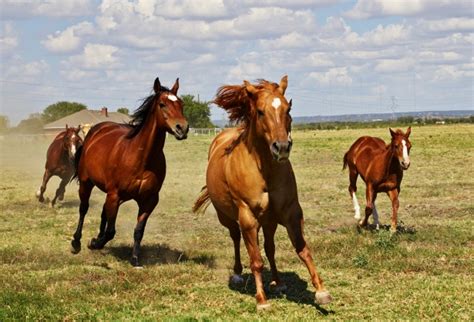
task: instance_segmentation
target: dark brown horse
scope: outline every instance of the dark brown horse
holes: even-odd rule
[[[303,236],[303,213],[298,200],[296,181],[291,164],[288,159],[292,145],[290,108],[291,104],[284,96],[287,85],[286,75],[278,84],[262,80],[254,85],[244,80],[244,85],[230,85],[221,87],[217,92],[215,103],[228,112],[231,121],[241,122],[240,128],[226,129],[214,139],[210,148],[206,184],[194,207],[194,211],[204,211],[210,201],[216,210],[220,223],[228,228],[234,244],[235,261],[234,266],[234,275],[231,280],[235,283],[243,281],[241,277],[242,267],[240,256],[240,240],[242,234],[250,259],[250,266],[256,282],[256,297],[258,310],[269,307],[264,290],[262,278],[263,262],[260,252],[258,234],[261,227],[265,237],[264,248],[271,267],[272,279],[270,287],[284,291],[285,286],[279,277],[274,257],[275,251],[274,236],[278,223],[284,226],[297,253],[308,269],[313,284],[316,289],[316,301],[320,304],[330,303],[331,298],[315,268],[310,251]]]
[[[79,136],[80,126],[76,128],[66,125],[66,129],[57,135],[47,150],[45,169],[42,184],[36,193],[37,198],[40,202],[44,202],[44,191],[45,193],[47,183],[52,176],[57,176],[61,178],[61,181],[54,198],[51,203],[51,207],[55,205],[57,199],[63,200],[66,186],[69,182],[75,171],[74,166],[74,160],[76,152],[82,145],[82,138]]]
[[[154,84],[154,94],[146,98],[141,106],[133,113],[131,125],[108,122],[99,123],[91,128],[84,142],[82,149],[78,151],[76,161],[77,171],[76,175],[80,184],[79,190],[80,204],[78,226],[71,244],[73,253],[79,253],[81,246],[82,227],[89,205],[89,198],[94,185],[107,194],[101,217],[100,231],[97,237],[92,239],[89,244],[89,249],[101,249],[114,237],[116,217],[120,204],[131,199],[135,200],[139,207],[136,226],[134,232],[134,244],[131,262],[135,266],[139,266],[138,258],[140,246],[147,220],[159,201],[159,193],[166,174],[166,164],[163,149],[167,132],[173,135],[179,140],[186,139],[188,131],[188,123],[183,114],[183,101],[176,96],[179,86],[178,78],[171,90],[161,85],[157,77]]]
[[[396,232],[397,226],[397,215],[399,207],[399,202],[398,198],[400,191],[400,186],[403,176],[403,171],[409,168],[410,162],[409,156],[411,145],[409,138],[411,131],[410,126],[404,134],[401,130],[394,131],[390,128],[391,140],[390,144],[386,145],[382,139],[374,137],[364,136],[357,139],[344,156],[343,165],[343,169],[349,166],[349,192],[353,202],[355,213],[355,217],[359,222],[359,226],[367,226],[369,216],[373,213],[375,223],[377,230],[379,226],[378,213],[375,204],[376,197],[379,192],[383,192],[387,193],[392,203],[392,208],[391,229],[392,233]],[[366,184],[366,201],[365,216],[363,220],[360,220],[360,207],[357,200],[356,195],[357,188],[356,184],[359,173]]]

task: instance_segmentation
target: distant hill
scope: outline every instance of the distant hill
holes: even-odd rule
[[[466,117],[474,115],[474,110],[453,110],[449,111],[432,111],[410,112],[388,113],[379,113],[357,114],[331,115],[322,115],[293,117],[293,124],[319,123],[326,122],[366,122],[381,121],[399,118],[400,117],[411,116],[415,118],[429,119],[436,118],[453,118]],[[225,126],[227,122],[223,120],[213,120],[212,123],[219,127]]]

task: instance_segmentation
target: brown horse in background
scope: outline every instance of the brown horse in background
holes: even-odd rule
[[[139,207],[136,226],[134,232],[134,243],[131,261],[132,265],[139,266],[138,258],[140,246],[147,220],[159,201],[159,193],[166,174],[166,163],[163,149],[167,132],[173,135],[179,140],[186,139],[189,127],[187,121],[183,115],[183,101],[177,97],[179,83],[178,78],[171,90],[161,85],[157,77],[154,83],[154,93],[145,99],[142,105],[133,113],[131,125],[108,122],[99,123],[91,128],[76,158],[77,171],[76,175],[80,184],[79,190],[80,204],[78,225],[72,243],[72,253],[78,253],[81,248],[82,225],[89,206],[89,200],[92,189],[96,186],[107,194],[101,217],[100,230],[98,236],[91,240],[88,247],[92,249],[101,249],[115,236],[115,225],[118,208],[122,203],[131,199],[135,200]]]
[[[244,80],[244,85],[229,85],[221,87],[217,92],[215,103],[228,112],[231,121],[242,123],[240,127],[226,130],[219,134],[212,143],[209,152],[209,162],[207,170],[207,183],[194,206],[193,211],[204,211],[210,201],[214,205],[220,223],[228,228],[233,241],[235,259],[234,274],[231,281],[235,283],[242,282],[242,266],[240,256],[240,240],[242,234],[250,259],[250,267],[255,279],[257,309],[269,307],[264,290],[262,281],[263,261],[259,250],[258,232],[261,227],[265,237],[264,248],[271,267],[272,277],[271,287],[283,291],[286,287],[280,279],[275,262],[275,252],[274,235],[278,224],[285,226],[291,241],[301,260],[305,263],[310,274],[312,283],[316,289],[316,301],[320,304],[330,303],[331,298],[315,268],[310,251],[303,236],[303,213],[298,200],[296,181],[291,164],[288,159],[292,145],[290,108],[291,104],[284,96],[287,85],[287,76],[281,78],[280,85],[262,79],[255,86]]]
[[[349,177],[350,183],[348,188],[353,202],[355,213],[355,217],[359,222],[360,226],[367,226],[369,216],[373,213],[374,219],[374,223],[378,230],[379,226],[378,213],[375,204],[376,197],[379,192],[383,192],[387,193],[392,203],[392,208],[391,229],[392,233],[396,232],[397,228],[397,215],[399,207],[399,202],[398,198],[400,191],[400,186],[403,176],[403,171],[408,169],[410,162],[409,156],[411,145],[409,138],[411,131],[410,126],[404,134],[401,130],[394,131],[390,128],[391,139],[391,143],[387,145],[382,139],[374,137],[364,136],[357,139],[344,156],[343,165],[343,169],[349,166]],[[359,173],[366,184],[366,199],[365,218],[360,220],[360,208],[355,194],[357,190],[356,183]]]
[[[79,137],[80,125],[76,128],[66,125],[66,129],[57,135],[47,150],[45,169],[42,184],[36,193],[37,198],[40,202],[44,202],[44,193],[48,182],[52,176],[57,176],[61,178],[61,181],[54,198],[51,203],[51,207],[55,205],[57,199],[63,200],[66,186],[69,182],[75,171],[74,164],[74,160],[76,152],[81,147],[83,142],[80,136]]]

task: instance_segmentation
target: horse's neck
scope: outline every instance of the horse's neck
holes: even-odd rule
[[[144,166],[149,163],[153,163],[154,158],[159,154],[162,153],[166,137],[166,132],[164,128],[156,121],[156,117],[153,112],[152,114],[148,116],[148,117],[140,131],[133,139],[133,144],[136,148],[139,156],[138,159]]]
[[[266,143],[265,139],[257,136],[253,127],[249,127],[249,131],[244,139],[243,144],[245,144],[250,154],[255,160],[259,168],[262,175],[268,182],[271,178],[275,171],[277,171],[278,167],[272,156],[269,148],[267,143]]]
[[[383,157],[384,161],[384,178],[388,177],[390,173],[390,171],[392,164],[394,156],[393,150],[391,144],[390,144],[386,146],[386,151],[385,149]]]

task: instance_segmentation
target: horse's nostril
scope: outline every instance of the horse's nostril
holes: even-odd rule
[[[272,148],[276,151],[274,152],[279,152],[280,148],[280,145],[276,142],[275,141],[272,145]]]
[[[182,132],[182,128],[180,124],[177,124],[176,126],[176,130],[179,130],[177,131]]]

